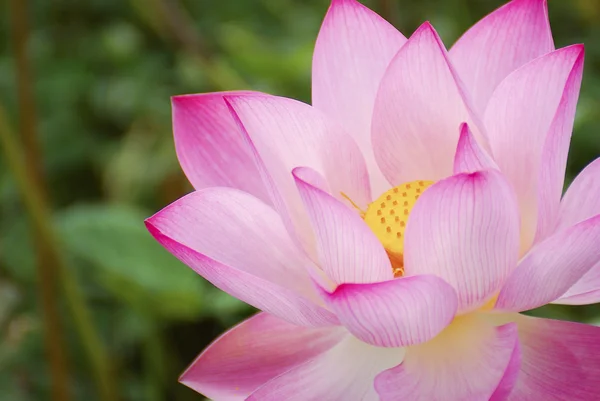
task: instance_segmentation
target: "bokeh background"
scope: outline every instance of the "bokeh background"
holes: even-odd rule
[[[143,219],[192,189],[177,165],[171,138],[170,95],[247,88],[310,101],[310,73],[312,48],[329,0],[6,0],[0,6],[0,130],[11,135],[19,149],[3,147],[0,162],[0,399],[10,401],[39,400],[146,400],[198,400],[203,398],[176,382],[178,375],[215,336],[253,312],[250,308],[219,291],[167,254],[145,231]],[[579,42],[586,43],[586,69],[568,167],[568,180],[600,153],[600,2],[596,0],[550,0],[550,17],[557,47]],[[469,26],[503,2],[499,0],[364,0],[408,35],[425,19],[433,22],[448,46]],[[557,318],[599,323],[600,307],[549,307],[533,313]],[[22,182],[9,167],[9,156],[27,156],[32,185],[22,192]]]

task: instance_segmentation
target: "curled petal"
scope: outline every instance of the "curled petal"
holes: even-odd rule
[[[426,342],[438,334],[452,321],[457,309],[457,298],[454,289],[440,278],[429,275],[422,275],[369,284],[342,284],[332,293],[322,291],[327,303],[350,332],[363,341],[373,345],[384,347],[401,347]]]

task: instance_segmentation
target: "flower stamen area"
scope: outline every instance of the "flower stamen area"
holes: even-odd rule
[[[426,189],[434,183],[433,181],[425,181],[421,180],[402,184],[393,188],[386,192],[368,206],[367,210],[364,214],[363,219],[383,245],[390,259],[395,277],[401,277],[404,273],[404,264],[403,260],[404,248],[404,236],[409,215],[420,196]]]

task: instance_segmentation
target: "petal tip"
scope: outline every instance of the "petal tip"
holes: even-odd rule
[[[430,32],[433,34],[437,34],[435,29],[429,20],[423,22],[417,29],[414,34],[425,32]]]
[[[585,53],[585,45],[581,43],[577,44],[573,44],[556,50],[556,53],[560,54],[561,53],[565,53],[569,55],[571,55],[575,57],[579,57]]]
[[[578,43],[580,44],[575,44],[571,46],[573,49],[577,50],[580,54],[584,54],[585,52],[585,45],[582,43]]]
[[[160,239],[163,235],[161,231],[154,222],[156,214],[144,220],[144,224],[147,230],[152,236],[155,239],[160,242]]]
[[[410,38],[419,38],[419,40],[423,40],[430,41],[437,44],[437,45],[441,50],[445,51],[445,46],[438,33],[435,28],[430,21],[426,21],[421,24],[413,34]]]
[[[461,136],[466,135],[467,135],[471,132],[468,131],[470,130],[469,126],[467,122],[462,122],[459,126],[459,131]]]

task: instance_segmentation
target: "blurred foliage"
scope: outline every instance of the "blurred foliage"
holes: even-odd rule
[[[170,96],[176,94],[248,88],[310,101],[310,71],[312,48],[329,0],[172,0],[30,0],[31,35],[29,48],[38,113],[38,130],[54,218],[67,255],[91,305],[93,315],[114,363],[122,400],[196,400],[199,396],[177,383],[177,377],[196,354],[226,328],[251,313],[249,308],[213,287],[165,252],[145,231],[143,219],[191,189],[178,167],[173,148],[170,125]],[[0,398],[17,401],[48,399],[50,383],[44,361],[43,334],[35,288],[35,257],[27,218],[15,183],[0,158]],[[550,1],[550,15],[557,47],[580,42],[586,43],[586,69],[568,168],[569,179],[600,153],[600,3],[596,0]],[[502,0],[375,0],[364,2],[384,14],[408,36],[423,20],[431,20],[449,46],[472,23],[501,4]],[[8,39],[0,43],[0,99],[15,126],[18,116],[13,50],[9,42],[11,20],[6,6],[0,14],[0,36]],[[97,399],[89,369],[71,324],[64,313],[74,399]],[[598,308],[549,307],[535,312],[541,315],[583,321],[600,322]]]

